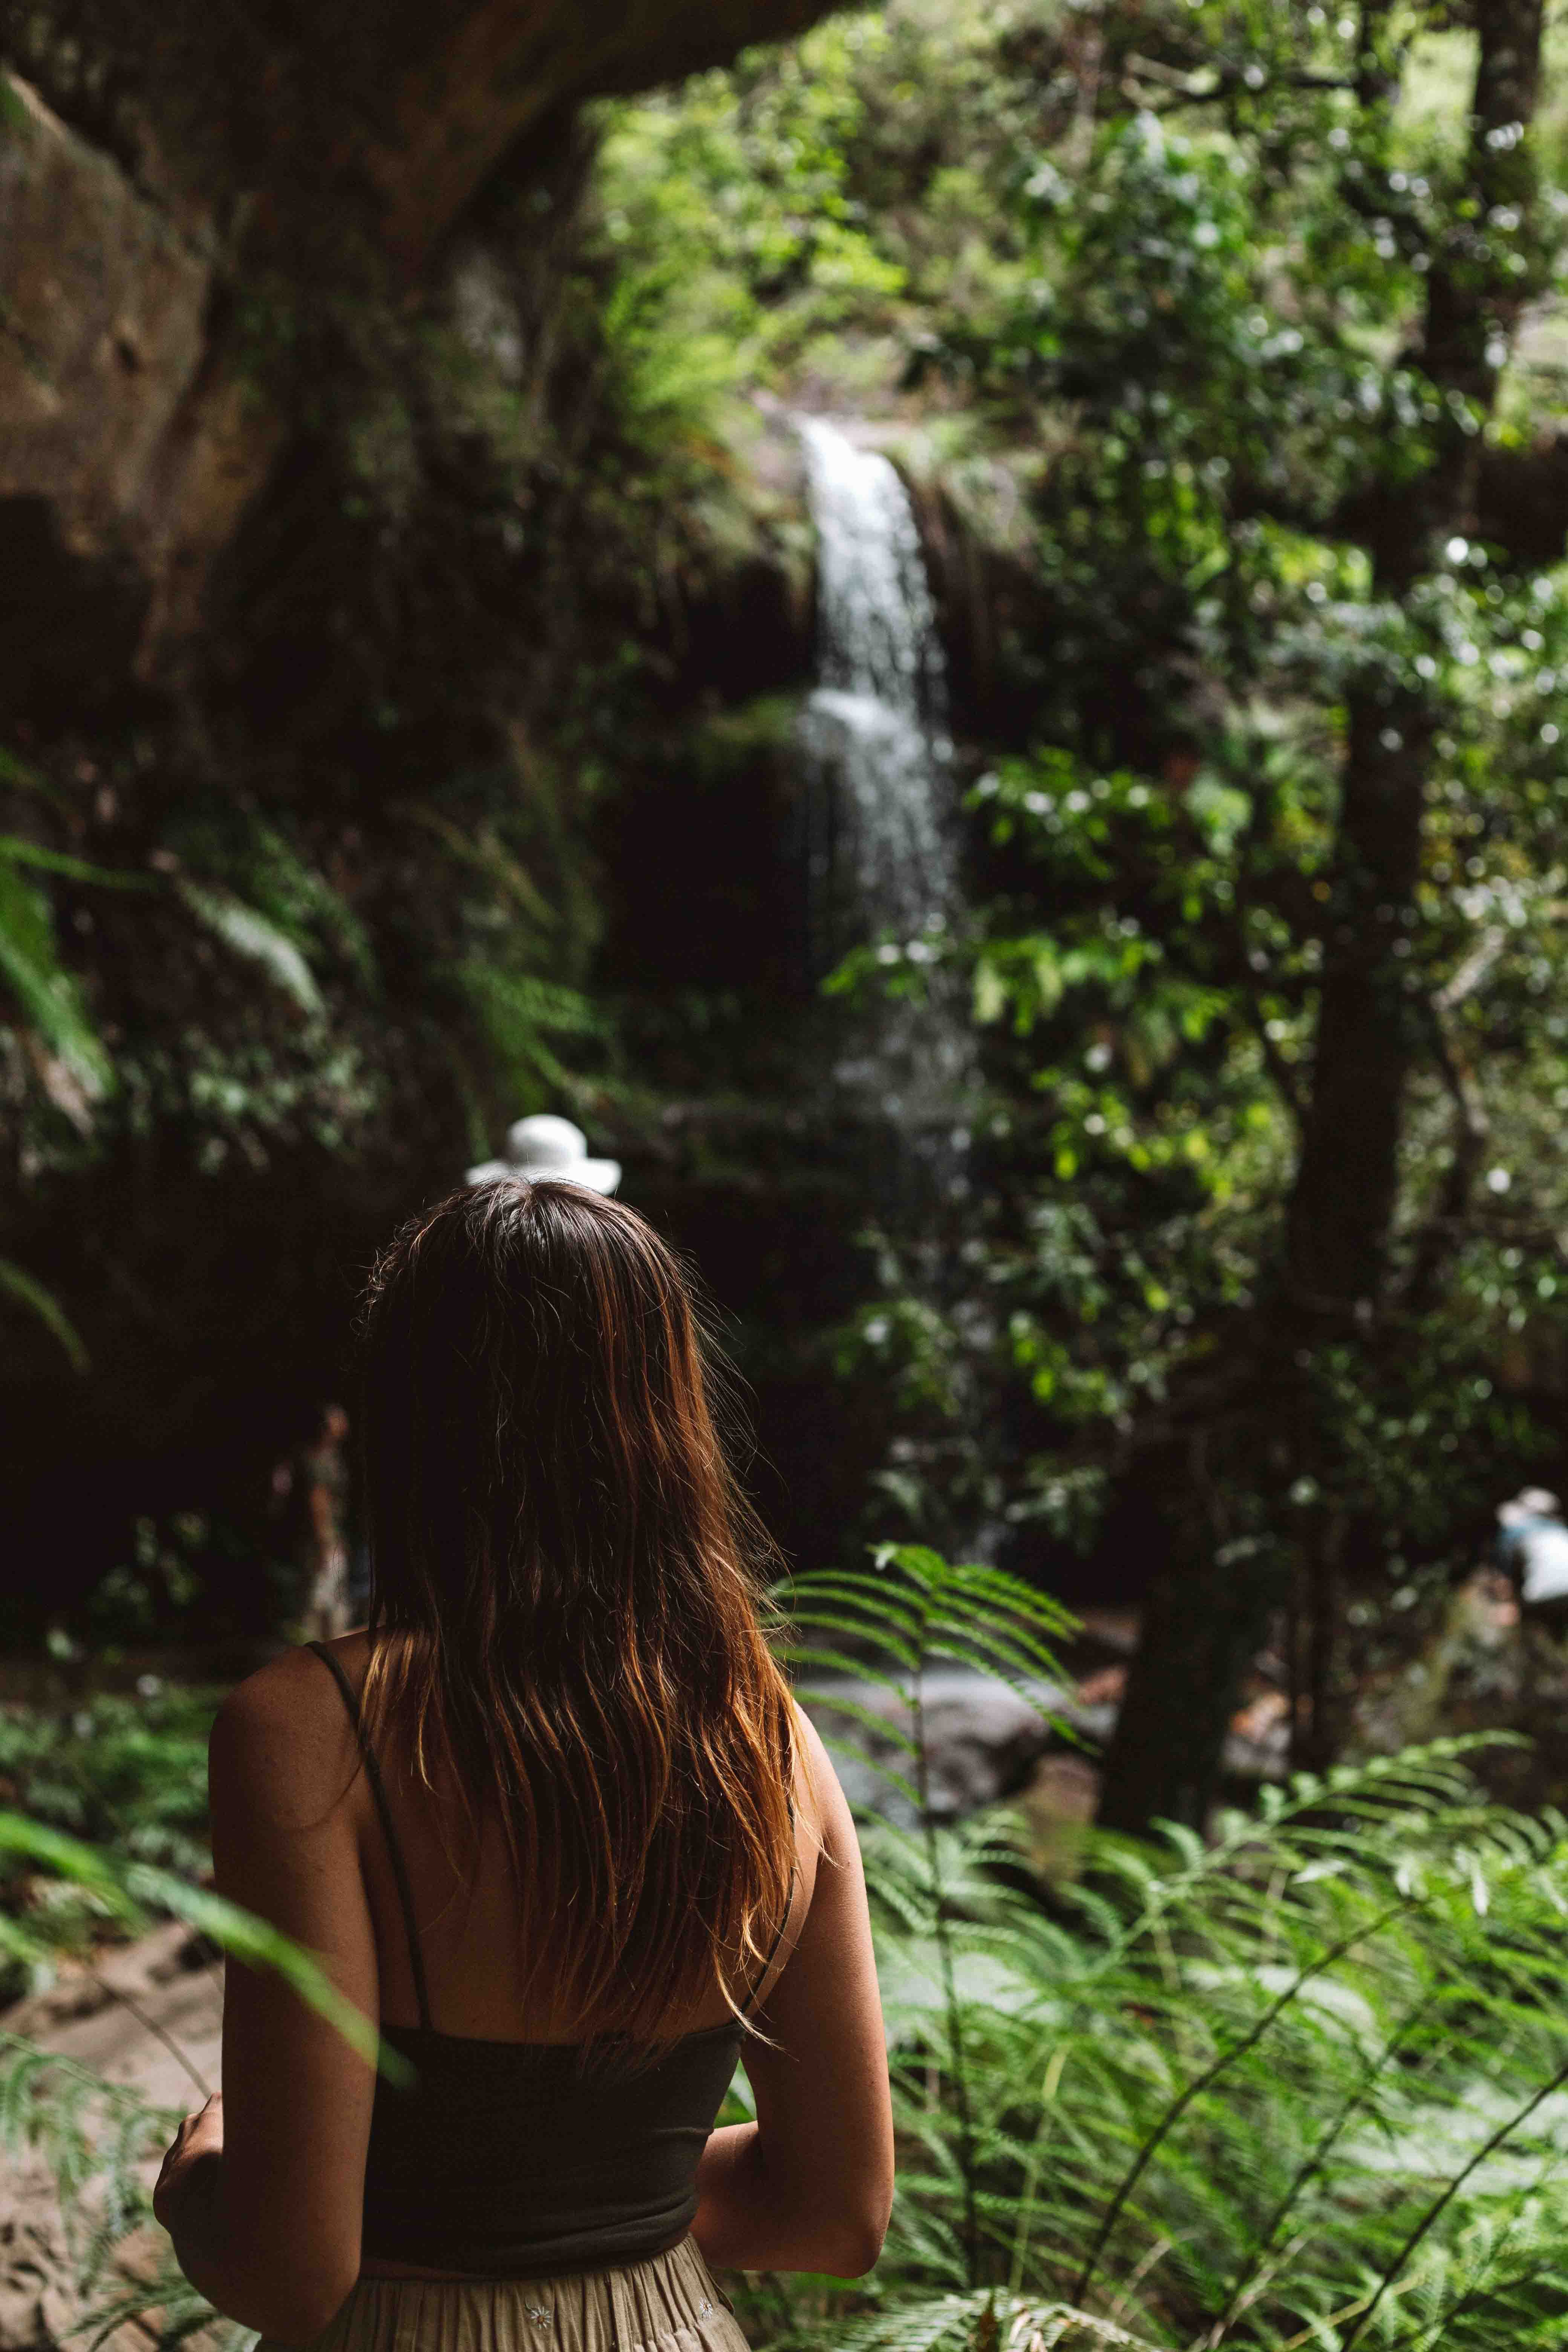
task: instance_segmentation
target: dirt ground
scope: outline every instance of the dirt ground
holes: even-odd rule
[[[114,2082],[132,2086],[153,2103],[183,2113],[196,2105],[219,2079],[222,1969],[183,1925],[170,1924],[131,1945],[100,1954],[91,1966],[64,1966],[57,1987],[16,2004],[0,2018],[0,2031],[31,2041]],[[39,2156],[0,2156],[0,2352],[38,2352],[65,2344],[82,2315],[52,2175]],[[161,2234],[150,2230],[124,2242],[115,2259],[127,2280],[151,2278],[159,2263]],[[109,2340],[108,2352],[145,2352],[157,2335],[155,2315],[149,2324],[124,2323]],[[111,2283],[104,2282],[92,2301],[110,2300]],[[155,2155],[144,2166],[149,2184],[157,2171]]]

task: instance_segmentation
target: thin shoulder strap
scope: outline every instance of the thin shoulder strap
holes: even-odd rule
[[[749,2017],[767,1980],[793,1913],[795,1895],[799,1875],[798,1861],[793,1868],[786,1906],[766,1955],[762,1968],[738,2013],[742,2020]]]
[[[785,1907],[760,1971],[738,2013],[742,2021],[749,2016],[767,1979],[792,1916],[795,1892],[799,1880],[798,1856],[792,1864],[792,1871]],[[787,1800],[792,1833],[796,1824],[793,1791]]]
[[[378,1759],[364,1735],[358,1697],[338,1657],[323,1642],[312,1641],[306,1644],[328,1667],[336,1681],[355,1733],[373,1796],[379,1815],[403,1914],[421,2029],[431,2029],[429,2000],[410,1886],[403,1853],[395,1829]]]

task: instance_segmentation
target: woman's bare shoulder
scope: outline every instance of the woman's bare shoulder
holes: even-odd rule
[[[842,1844],[846,1829],[853,1835],[849,1809],[826,1743],[806,1711],[795,1702],[793,1712],[798,1734],[795,1762],[795,1801],[797,1811],[817,1851],[832,1853]]]
[[[318,1820],[347,1792],[358,1759],[355,1735],[341,1693],[324,1663],[306,1647],[287,1650],[246,1678],[227,1695],[215,1721],[209,1745],[209,1772],[216,1798],[220,1789],[291,1820]],[[362,1631],[330,1643],[356,1690],[363,1675],[368,1640]]]

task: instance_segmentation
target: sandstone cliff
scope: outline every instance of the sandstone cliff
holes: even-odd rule
[[[464,223],[499,171],[528,176],[530,142],[553,148],[563,117],[588,95],[654,84],[732,55],[743,42],[788,36],[826,12],[821,0],[607,0],[587,10],[563,0],[437,0],[437,5],[211,5],[211,0],[5,0],[0,10],[0,699],[26,698],[37,677],[68,681],[122,663],[145,678],[165,674],[197,628],[216,562],[287,446],[303,387],[293,358],[312,345],[302,321],[332,310],[416,312]]]

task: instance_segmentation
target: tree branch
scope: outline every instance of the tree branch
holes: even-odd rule
[[[1391,0],[1362,0],[1357,34],[1357,65],[1355,85],[1358,105],[1363,111],[1386,101],[1397,91],[1409,40],[1398,44],[1392,67],[1379,57],[1380,39],[1386,32],[1391,14]]]
[[[1524,571],[1541,570],[1562,562],[1568,544],[1568,435],[1558,434],[1544,437],[1526,450],[1484,448],[1479,456],[1475,503],[1475,536],[1500,550],[1510,563]]]
[[[1462,526],[1471,536],[1497,549],[1506,569],[1531,573],[1561,563],[1568,551],[1568,432],[1544,436],[1525,449],[1482,446],[1476,454],[1472,493]],[[1241,478],[1233,481],[1226,508],[1232,520],[1265,520],[1317,539],[1368,548],[1378,545],[1410,501],[1410,489],[1369,482],[1325,508],[1271,486]]]
[[[1433,1000],[1438,1013],[1450,1013],[1473,993],[1489,975],[1507,944],[1507,931],[1500,924],[1487,927],[1477,945]]]
[[[1355,82],[1343,77],[1304,71],[1268,71],[1255,63],[1248,67],[1228,61],[1211,61],[1190,70],[1175,68],[1134,50],[1123,61],[1123,80],[1142,77],[1171,89],[1183,103],[1208,104],[1239,92],[1258,97],[1281,89],[1346,91],[1355,89]],[[1247,79],[1250,74],[1263,79]]]

